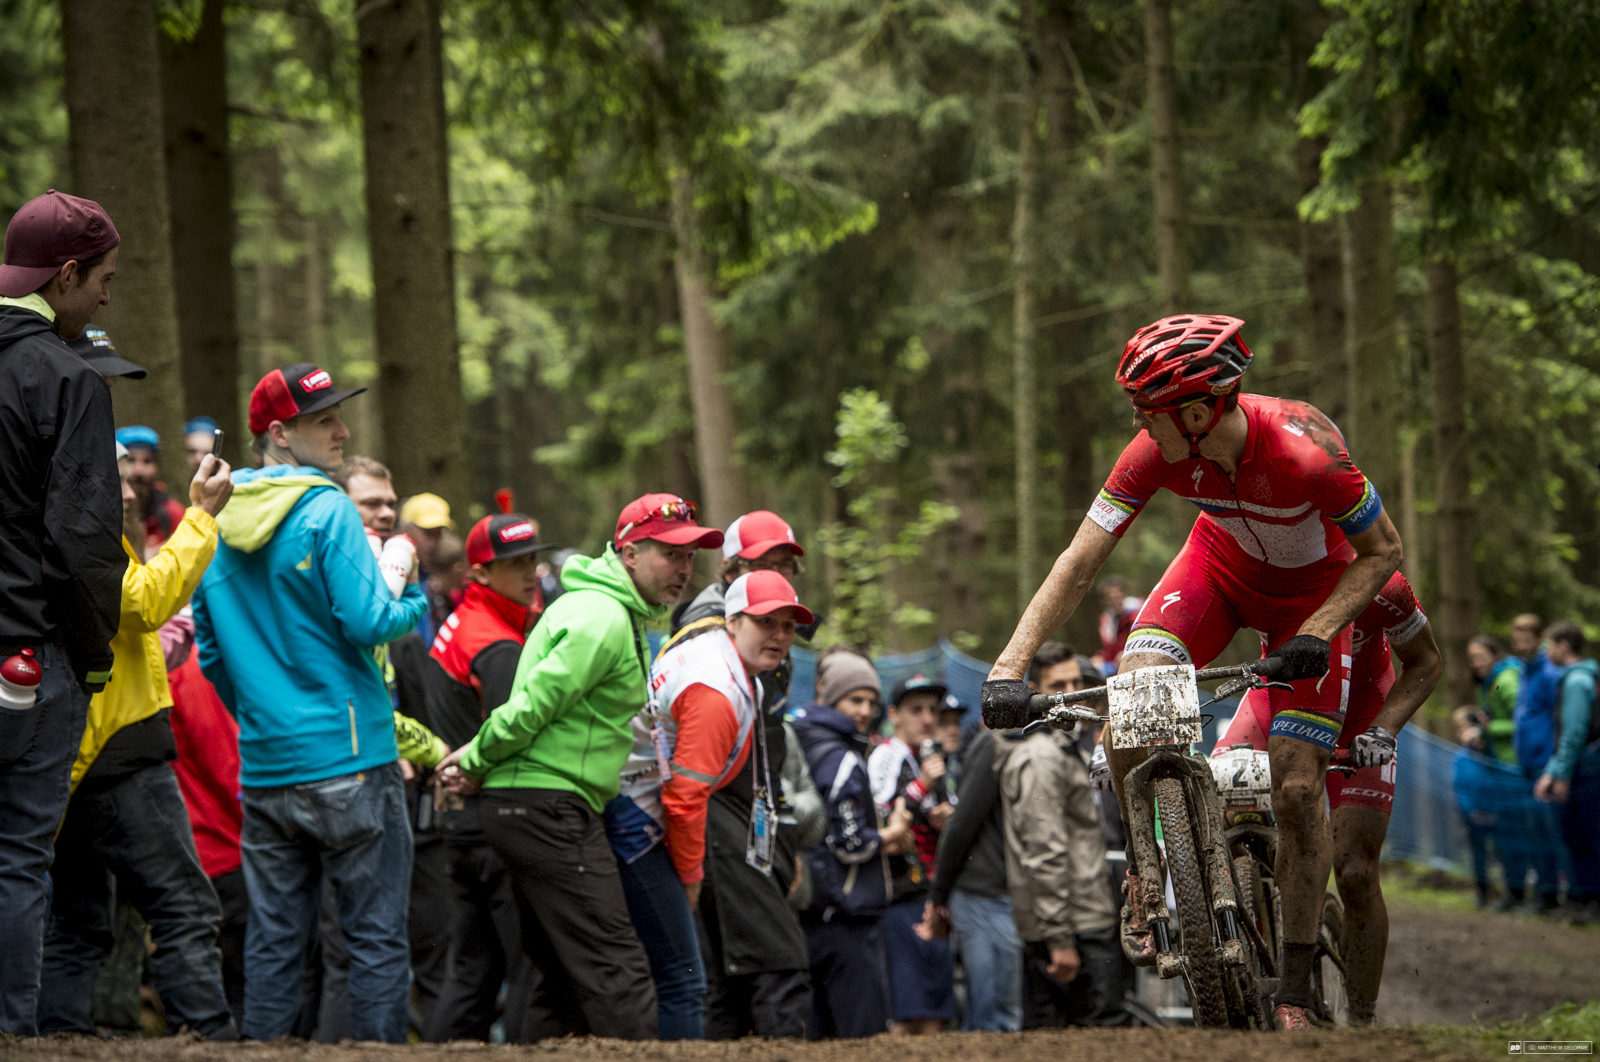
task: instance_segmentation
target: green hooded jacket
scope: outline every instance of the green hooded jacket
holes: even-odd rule
[[[573,557],[562,570],[564,593],[543,613],[526,642],[507,702],[493,711],[462,755],[460,766],[466,773],[483,778],[485,788],[534,788],[566,790],[582,796],[598,814],[619,792],[619,774],[633,743],[629,720],[647,703],[648,645],[642,624],[666,611],[645,601],[610,544],[600,558]]]

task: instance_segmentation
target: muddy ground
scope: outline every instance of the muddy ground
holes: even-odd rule
[[[1019,1034],[950,1033],[916,1042],[887,1039],[818,1043],[744,1041],[718,1044],[629,1044],[610,1041],[561,1041],[523,1047],[459,1044],[439,1046],[206,1045],[183,1040],[127,1040],[57,1039],[0,1043],[0,1062],[418,1062],[425,1056],[471,1062],[1077,1062],[1342,1062],[1479,1062],[1505,1054],[1499,1045],[1402,1026],[1483,1024],[1536,1015],[1560,1003],[1600,998],[1600,929],[1579,930],[1532,916],[1458,910],[1402,897],[1391,897],[1391,942],[1377,1029],[1320,1031],[1293,1037],[1186,1029],[1044,1030]]]
[[[1448,1024],[1462,1025],[1532,1017],[1564,1002],[1585,1002],[1600,998],[1600,928],[1576,929],[1567,924],[1532,915],[1450,910],[1401,898],[1390,898],[1390,943],[1378,1008],[1379,1022],[1386,1025]]]

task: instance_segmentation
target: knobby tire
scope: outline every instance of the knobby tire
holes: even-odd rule
[[[1178,779],[1162,778],[1155,780],[1153,788],[1166,849],[1166,860],[1177,904],[1187,984],[1196,1027],[1227,1028],[1231,1025],[1207,892],[1201,873],[1188,805],[1182,784]]]

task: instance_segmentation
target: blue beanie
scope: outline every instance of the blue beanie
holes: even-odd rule
[[[137,447],[144,447],[154,451],[159,451],[159,435],[155,430],[149,427],[140,425],[134,425],[117,429],[115,435],[116,441],[131,449]]]
[[[206,432],[214,435],[219,429],[218,423],[212,418],[208,416],[197,416],[184,423],[182,430],[185,435],[198,432]]]

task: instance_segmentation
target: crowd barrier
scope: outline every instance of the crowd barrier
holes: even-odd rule
[[[1399,736],[1396,796],[1383,858],[1419,863],[1468,877],[1472,871],[1472,849],[1465,821],[1470,817],[1480,836],[1490,836],[1495,862],[1511,868],[1529,867],[1551,881],[1555,867],[1566,873],[1567,857],[1552,807],[1532,799],[1531,785],[1518,769],[1471,752],[1415,726],[1407,726]],[[959,651],[946,639],[922,651],[879,656],[874,660],[886,694],[895,682],[918,673],[940,677],[964,708],[972,725],[980,719],[979,694],[991,665]],[[815,697],[816,652],[796,647],[788,703],[802,705]],[[1218,705],[1208,710],[1217,717],[1207,726],[1202,751],[1206,752],[1231,717],[1235,705]],[[652,651],[660,640],[652,634]]]

